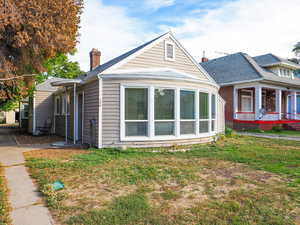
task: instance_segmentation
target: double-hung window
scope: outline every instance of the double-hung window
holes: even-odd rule
[[[56,96],[55,99],[55,115],[60,115],[61,113],[61,97],[60,96]]]
[[[172,89],[156,88],[158,89],[155,89],[154,105],[154,109],[155,113],[154,112],[155,126],[155,136],[168,135],[175,135],[175,91],[176,90]]]
[[[211,96],[211,131],[214,132],[215,130],[216,124],[215,120],[216,122],[216,96],[217,95],[213,94]]]
[[[125,88],[125,135],[129,137],[132,136],[148,136],[148,88]]]
[[[204,92],[200,92],[199,95],[199,133],[205,133],[209,132],[209,94]]]
[[[184,90],[180,90],[180,134],[182,135],[195,134],[196,130],[195,109],[195,91]]]

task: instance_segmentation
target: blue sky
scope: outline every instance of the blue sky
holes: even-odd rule
[[[253,56],[271,52],[283,57],[292,57],[291,49],[296,42],[300,40],[300,30],[297,26],[300,22],[300,0],[176,0],[85,0],[85,8],[82,17],[79,42],[77,47],[78,51],[72,59],[78,61],[84,71],[89,69],[89,51],[93,48],[97,48],[102,52],[101,63],[119,55],[167,31],[171,30],[175,35],[196,60],[200,60],[204,50],[209,58],[224,56],[218,52],[233,53],[243,51]]]

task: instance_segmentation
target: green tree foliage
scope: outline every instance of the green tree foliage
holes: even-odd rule
[[[47,72],[41,73],[37,78],[37,82],[40,83],[42,82],[50,77],[71,78],[71,79],[76,77],[84,73],[80,68],[78,62],[73,62],[69,60],[67,55],[61,53],[57,53],[56,56],[46,61],[45,65],[44,66],[47,70]]]

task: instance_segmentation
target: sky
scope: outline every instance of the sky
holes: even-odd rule
[[[82,70],[89,71],[89,53],[92,48],[98,48],[101,52],[101,64],[168,31],[172,31],[175,36],[196,60],[200,62],[204,50],[207,58],[211,59],[238,52],[244,52],[252,56],[269,53],[275,54],[284,58],[293,57],[292,48],[300,39],[300,0],[86,0],[81,20],[80,35],[78,39],[77,52],[71,59],[79,62]]]

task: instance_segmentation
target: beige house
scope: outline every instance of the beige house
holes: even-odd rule
[[[87,74],[76,79],[66,79],[50,83],[55,87],[61,87],[54,93],[53,120],[53,131],[71,139],[75,142],[88,143],[99,148],[115,146],[134,146],[138,147],[159,146],[199,143],[212,141],[217,134],[224,132],[224,109],[225,103],[218,93],[219,87],[216,83],[175,38],[171,33],[166,33],[104,64],[100,64],[100,52],[94,48],[90,53],[91,69]]]

